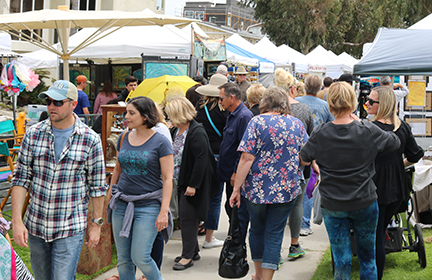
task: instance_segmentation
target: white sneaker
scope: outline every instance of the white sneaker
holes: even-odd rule
[[[313,232],[312,228],[308,227],[310,228],[301,228],[299,233],[301,237],[302,236],[307,236],[313,234]]]
[[[208,242],[204,240],[203,247],[204,249],[208,249],[216,247],[220,247],[223,246],[224,242],[224,241],[219,240],[214,237],[213,237],[212,241]]]

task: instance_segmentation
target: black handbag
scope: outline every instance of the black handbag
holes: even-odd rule
[[[247,262],[246,246],[240,238],[240,234],[238,214],[238,209],[237,205],[234,205],[231,216],[231,223],[228,235],[226,239],[222,248],[219,260],[219,271],[218,269],[219,276],[226,278],[241,278],[247,275],[249,270],[249,266]]]

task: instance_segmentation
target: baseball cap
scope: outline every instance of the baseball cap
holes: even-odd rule
[[[87,80],[86,76],[82,75],[80,75],[76,77],[76,81],[77,83],[81,83],[85,82],[89,83],[91,82]]]
[[[38,97],[40,99],[45,99],[48,97],[52,98],[54,100],[63,100],[68,98],[74,100],[78,100],[78,93],[77,89],[75,85],[67,81],[63,80],[58,80],[51,85],[48,90],[39,94]]]
[[[338,81],[352,82],[353,81],[359,81],[359,79],[358,78],[354,78],[353,75],[352,75],[348,73],[344,73],[346,74],[342,74],[339,78]]]

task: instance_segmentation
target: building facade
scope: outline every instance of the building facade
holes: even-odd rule
[[[194,1],[186,2],[183,12],[184,17],[196,19],[222,26],[226,26],[238,31],[242,31],[247,29],[249,26],[259,23],[254,18],[254,10],[250,7],[240,7],[237,0],[226,0],[226,4],[214,3],[211,1],[199,1],[201,2]]]

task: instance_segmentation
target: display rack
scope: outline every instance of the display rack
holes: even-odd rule
[[[118,137],[126,128],[127,130],[127,124],[124,118],[124,114],[126,111],[126,107],[118,105],[102,105],[102,131],[101,135],[104,154],[105,166],[107,172],[113,172],[115,164],[116,156],[116,148]]]

